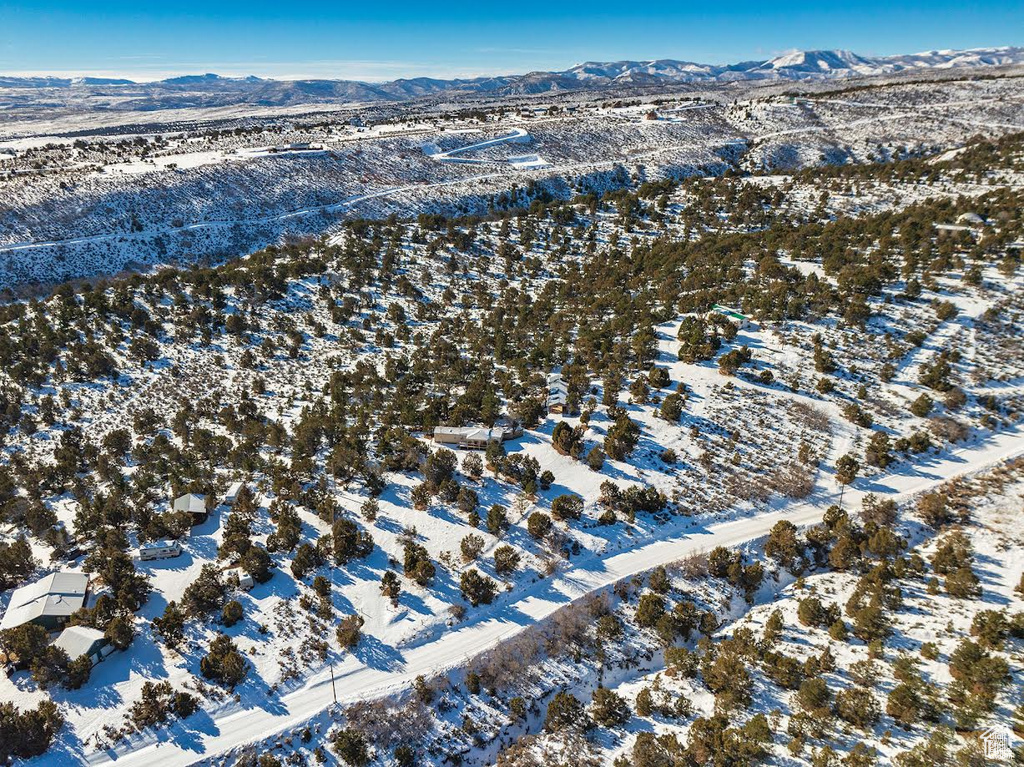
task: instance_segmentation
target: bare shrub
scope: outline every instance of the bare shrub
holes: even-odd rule
[[[821,409],[803,402],[793,402],[789,409],[795,423],[823,434],[832,434],[832,429],[831,422],[827,413]]]
[[[491,689],[507,689],[518,681],[522,681],[526,672],[540,656],[540,645],[532,630],[527,631],[499,644],[490,650],[478,656],[470,663],[470,670],[478,674],[484,687]]]
[[[708,556],[706,552],[695,552],[680,560],[672,566],[672,570],[677,570],[685,578],[693,580],[707,577],[708,573]]]
[[[800,499],[808,497],[813,492],[815,472],[811,467],[802,465],[797,462],[790,462],[777,467],[768,478],[768,486],[776,492],[789,498]]]
[[[929,419],[929,429],[935,436],[944,441],[952,443],[960,442],[967,437],[968,430],[967,426],[952,417],[946,416],[935,416]]]
[[[554,734],[546,733],[543,738],[539,735],[527,735],[500,751],[497,758],[497,767],[540,767],[551,764],[573,765],[575,767],[599,767],[605,762],[601,758],[599,745],[590,741],[585,733],[572,729],[567,729]]]
[[[428,707],[415,698],[411,699],[402,706],[391,700],[384,698],[376,700],[356,702],[345,710],[345,716],[349,726],[360,731],[378,748],[390,748],[401,743],[416,742],[433,726],[432,718]]]
[[[770,498],[771,490],[766,482],[745,473],[728,474],[724,482],[724,490],[733,498],[742,500],[764,502]]]
[[[542,627],[546,636],[547,653],[555,658],[573,646],[578,646],[585,643],[588,629],[592,621],[587,605],[582,603],[571,603],[553,613]]]
[[[608,614],[612,611],[612,607],[610,595],[605,591],[601,591],[600,593],[592,595],[584,599],[582,603],[587,612],[592,619],[596,619]]]

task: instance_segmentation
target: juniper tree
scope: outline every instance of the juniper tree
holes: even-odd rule
[[[392,606],[397,607],[401,592],[401,585],[398,577],[392,570],[388,570],[382,575],[380,590],[382,595],[386,597],[391,602]]]
[[[496,585],[493,580],[474,569],[470,569],[462,573],[460,580],[460,589],[465,599],[474,607],[480,604],[490,604],[494,599],[496,592]]]
[[[211,641],[207,655],[200,660],[200,671],[203,676],[233,689],[244,679],[248,672],[249,664],[239,652],[233,641],[227,636],[220,634]]]
[[[493,504],[488,511],[486,519],[486,527],[491,534],[497,537],[501,536],[507,531],[509,524],[505,507],[498,504]]]

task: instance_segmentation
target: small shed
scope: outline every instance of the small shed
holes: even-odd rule
[[[192,525],[202,524],[208,517],[208,513],[205,496],[197,494],[189,493],[176,498],[173,503],[173,510],[176,511],[186,512],[192,516]]]
[[[231,583],[237,581],[238,587],[245,591],[251,590],[254,585],[254,581],[251,575],[240,568],[232,568],[225,570],[223,574],[226,582]]]
[[[70,659],[74,660],[84,655],[90,658],[94,666],[111,653],[114,649],[101,631],[91,627],[83,626],[72,626],[65,629],[52,645],[65,651]]]

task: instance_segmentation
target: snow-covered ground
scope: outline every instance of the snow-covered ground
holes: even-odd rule
[[[1022,454],[1024,278],[1009,241],[1018,236],[1019,159],[980,145],[1003,163],[980,171],[896,162],[851,176],[791,172],[658,184],[667,171],[647,168],[645,160],[692,151],[722,169],[730,163],[707,149],[726,114],[812,148],[820,131],[775,113],[805,112],[803,104],[757,103],[692,110],[674,127],[640,119],[639,107],[613,108],[614,115],[523,118],[513,134],[500,122],[438,130],[406,125],[364,142],[346,127],[347,148],[297,131],[241,149],[195,141],[192,212],[199,212],[230,169],[258,169],[281,203],[290,195],[288,169],[302,168],[303,185],[331,161],[344,197],[327,181],[285,210],[234,208],[270,229],[291,219],[413,209],[432,196],[450,202],[460,184],[512,215],[455,222],[429,217],[339,226],[328,239],[290,243],[217,269],[170,271],[4,308],[0,353],[17,362],[0,372],[4,420],[3,464],[19,484],[52,468],[71,426],[81,428],[88,462],[123,428],[132,448],[112,457],[38,502],[91,547],[86,512],[118,479],[146,486],[131,510],[142,515],[165,509],[179,469],[217,489],[245,479],[258,494],[251,539],[271,550],[272,578],[248,592],[228,592],[243,605],[244,619],[228,627],[212,615],[190,617],[181,649],[169,649],[151,625],[210,562],[224,568],[233,557],[218,557],[230,511],[221,505],[184,540],[181,558],[135,564],[154,591],[135,616],[133,644],[102,662],[82,690],[41,690],[25,671],[0,680],[0,696],[24,707],[50,697],[68,722],[42,763],[186,764],[325,725],[344,703],[403,698],[418,677],[459,679],[467,665],[634,576],[722,545],[753,550],[777,521],[811,525],[838,499],[854,508],[869,492],[906,503],[924,490]],[[588,417],[548,415],[505,448],[552,473],[551,486],[527,491],[508,476],[474,476],[465,462],[453,476],[483,514],[495,503],[508,509],[510,528],[498,537],[439,494],[417,501],[424,467],[384,470],[376,516],[364,512],[371,482],[332,469],[341,434],[315,435],[311,456],[301,454],[299,437],[342,407],[333,392],[343,389],[368,416],[362,452],[376,465],[385,422],[424,444],[417,418],[393,406],[415,398],[444,403],[443,423],[471,407],[476,366],[498,413],[545,394],[545,375],[572,360],[586,360],[580,391]],[[295,552],[270,545],[282,507],[298,514],[302,543],[317,544],[337,514],[373,536],[373,553],[337,568],[322,564],[301,578],[292,573]],[[474,175],[436,157],[468,155],[493,165],[533,162],[511,138],[529,140],[546,162],[555,157],[585,177],[531,198],[505,167]],[[202,710],[182,721],[136,733],[125,722],[145,683],[157,679],[197,694]],[[679,328],[733,297],[752,318],[734,325],[706,360],[680,360]],[[140,229],[112,235],[86,210],[73,247],[91,247],[115,264],[121,251],[167,234],[157,223],[166,211],[136,211]],[[231,692],[202,681],[199,661],[218,632],[231,636],[248,662],[249,676]],[[403,576],[396,605],[380,593],[385,572],[400,572],[407,540],[423,546],[438,572],[428,587]],[[607,515],[606,481],[660,492],[658,509]],[[566,492],[581,496],[582,514],[535,538],[527,520]],[[623,415],[638,427],[637,444],[625,457],[587,465]],[[443,174],[412,183],[396,165],[388,177],[354,184],[346,174],[390,154],[391,160]],[[466,606],[459,578],[471,568],[496,580],[494,604]],[[180,220],[169,229],[211,243],[240,219]],[[362,639],[351,652],[333,640],[337,621],[347,614],[363,618]],[[941,355],[949,355],[949,382],[961,402],[921,380]],[[45,569],[83,566],[78,555],[50,561],[54,548],[35,534],[31,548]],[[576,459],[552,447],[557,422],[576,429],[583,448]],[[861,460],[858,479],[842,491],[834,467],[847,452]],[[986,218],[951,236],[935,227],[972,208]],[[890,439],[888,467],[868,465],[865,450],[878,434]],[[516,572],[499,575],[494,559],[500,545],[521,557]],[[840,103],[833,125],[878,125]],[[854,248],[834,249],[861,217],[872,217]],[[40,257],[51,245],[22,241],[8,257]],[[623,374],[615,408],[605,401],[608,371]],[[671,391],[682,398],[679,418],[665,418],[659,409]],[[718,362],[745,349],[750,355],[731,376]],[[119,174],[158,188],[164,171]],[[117,374],[81,372],[106,354]],[[11,541],[25,528],[19,520],[0,528],[0,541]],[[613,151],[634,153],[632,170],[601,155]],[[268,151],[313,139],[329,148]],[[480,536],[480,552],[459,556],[469,535]],[[132,549],[139,543],[140,522],[124,523]],[[310,582],[315,573],[330,579],[322,600]],[[922,416],[911,405],[930,391],[934,401]],[[497,752],[492,740],[474,754],[479,764]],[[925,167],[928,182],[895,169]],[[578,195],[572,204],[529,204]],[[926,250],[929,267],[922,271],[914,260]],[[819,305],[822,294],[850,305]],[[905,104],[923,118],[928,104]],[[60,228],[42,219],[21,226]],[[913,437],[924,447],[894,446]]]
[[[927,684],[946,686],[952,681],[947,663],[962,640],[978,636],[973,620],[982,611],[1000,611],[1013,616],[1024,602],[1019,586],[1024,567],[1018,515],[1024,492],[1020,460],[998,465],[1004,475],[995,483],[984,473],[977,479],[970,502],[971,523],[959,528],[967,537],[973,549],[983,598],[966,600],[930,590],[923,581],[903,586],[903,604],[893,613],[893,638],[886,642],[887,650],[880,659],[862,642],[846,643],[830,639],[827,629],[805,626],[798,616],[800,602],[811,595],[842,606],[850,596],[858,579],[850,572],[815,573],[795,581],[786,572],[767,597],[735,619],[726,621],[715,634],[720,638],[735,637],[737,630],[749,630],[760,636],[773,614],[785,628],[775,649],[802,662],[820,655],[827,648],[835,660],[835,668],[824,674],[830,688],[857,687],[870,690],[882,701],[906,678],[893,670],[892,661],[909,658]],[[843,730],[832,745],[839,754],[847,754],[858,743],[876,752],[878,763],[892,764],[894,756],[924,742],[940,728],[934,721],[900,728],[887,719],[865,730]],[[694,713],[708,717],[714,713],[714,698],[701,683],[667,673],[664,664],[656,661],[647,673],[628,675],[621,683],[608,685],[633,704],[641,690],[659,690],[670,700],[679,695],[693,702]],[[607,764],[631,753],[638,733],[651,732],[685,739],[690,723],[658,715],[635,718],[614,737],[596,740]],[[763,714],[771,718],[777,731],[782,729],[801,708],[795,696],[779,687],[759,674],[752,681],[756,701],[747,715]],[[911,551],[930,562],[944,536],[918,528],[906,517],[900,523],[901,533],[911,529]],[[1015,662],[1016,652],[1011,640],[998,656],[1009,659],[1012,677],[996,709],[1001,720],[1016,703],[1021,670]],[[785,751],[777,745],[765,760],[769,764],[803,764],[812,759],[817,748]],[[986,728],[980,726],[976,732],[962,731],[962,744],[951,738],[952,747],[964,746],[967,755]],[[993,761],[1000,762],[1000,755],[992,754]],[[862,667],[871,674],[865,680]]]
[[[87,756],[90,763],[186,765],[201,757],[209,760],[238,746],[272,737],[278,732],[296,728],[333,703],[335,691],[340,704],[399,692],[420,675],[434,676],[460,665],[548,616],[570,602],[619,581],[719,546],[734,548],[767,535],[774,524],[784,519],[800,526],[820,522],[824,508],[839,498],[837,494],[752,518],[703,526],[682,523],[680,532],[608,557],[595,557],[574,562],[571,570],[495,606],[496,615],[482,614],[470,624],[444,633],[440,638],[397,653],[386,659],[383,668],[351,656],[334,669],[335,688],[331,683],[331,669],[323,669],[293,691],[279,698],[272,708],[229,705],[211,713],[207,725],[189,721],[122,747]],[[933,456],[924,466],[908,465],[896,473],[851,487],[843,501],[856,508],[867,493],[903,501],[957,476],[970,474],[1024,454],[1024,434],[1018,426],[971,446]]]

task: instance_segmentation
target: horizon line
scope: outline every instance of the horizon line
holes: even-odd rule
[[[822,51],[849,52],[865,58],[887,58],[895,56],[906,56],[1010,50],[1022,47],[1013,45],[992,45],[966,48],[934,48],[913,52],[871,56],[843,48],[786,49],[768,57],[751,58],[725,63],[703,62],[671,57],[601,59],[593,58],[580,61],[563,68],[531,68],[486,70],[450,68],[423,63],[386,61],[341,61],[320,63],[336,65],[341,71],[347,66],[363,66],[369,69],[391,70],[390,74],[384,73],[346,76],[342,71],[333,74],[299,73],[275,74],[255,74],[260,64],[250,68],[231,70],[239,65],[226,62],[190,70],[186,65],[180,69],[164,69],[151,72],[110,69],[92,69],[78,70],[54,69],[0,70],[0,77],[22,79],[59,79],[72,80],[89,78],[115,80],[128,80],[132,84],[147,84],[182,78],[212,76],[227,80],[257,79],[272,82],[298,82],[311,80],[376,84],[415,79],[468,80],[491,77],[521,76],[534,73],[557,73],[590,63],[615,63],[621,61],[635,61],[641,63],[664,61],[698,64],[704,66],[728,66],[742,63],[767,61],[793,53]],[[281,68],[290,67],[316,66],[317,61],[303,62],[279,62]],[[400,67],[411,71],[402,75]],[[420,74],[414,72],[418,69],[427,70]]]

